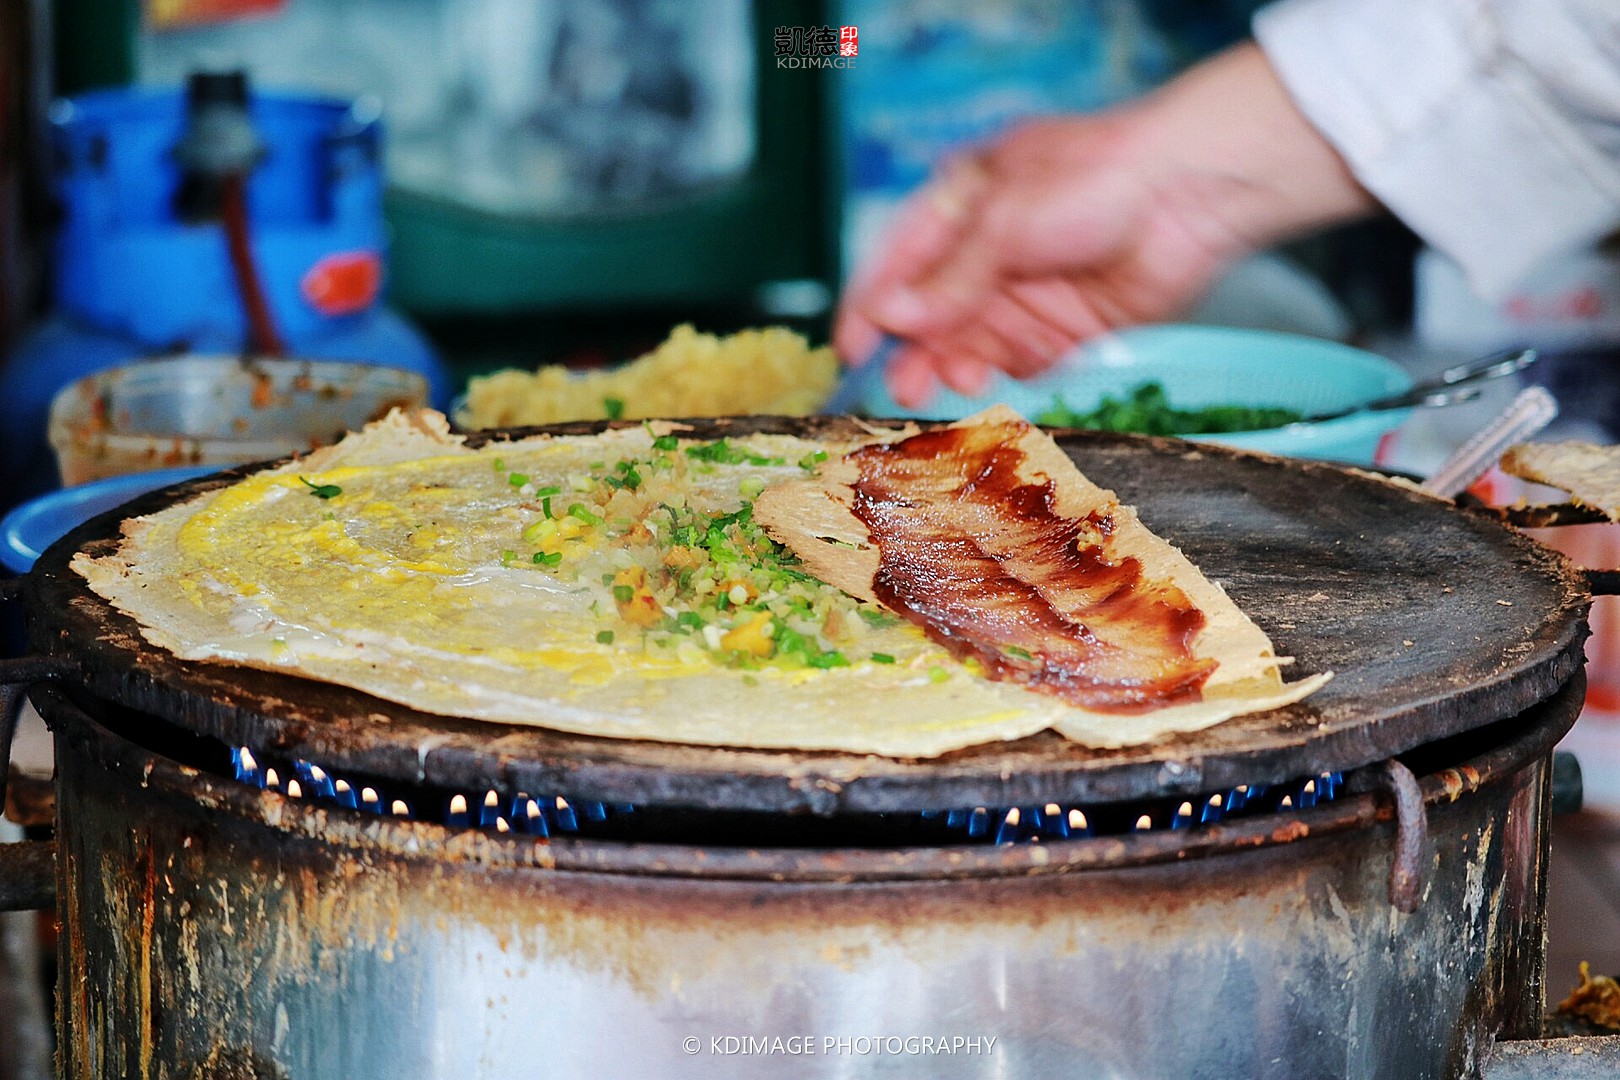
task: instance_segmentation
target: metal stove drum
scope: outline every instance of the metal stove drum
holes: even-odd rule
[[[1141,747],[1095,752],[1046,735],[920,761],[605,740],[426,715],[335,686],[216,664],[182,663],[151,645],[67,568],[71,553],[114,544],[120,519],[229,482],[238,472],[179,484],[89,523],[49,550],[23,584],[33,652],[9,670],[56,731],[58,819],[53,875],[62,931],[58,1067],[64,1076],[379,1076],[1456,1077],[1470,1074],[1495,1040],[1540,1033],[1550,750],[1580,711],[1588,581],[1565,561],[1493,520],[1356,472],[1158,439],[1066,433],[1065,450],[1224,587],[1305,673],[1332,669],[1336,678],[1306,703]],[[698,436],[827,431],[842,420],[701,422]],[[44,865],[43,850],[0,849],[15,875]]]

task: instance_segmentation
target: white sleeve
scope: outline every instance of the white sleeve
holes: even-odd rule
[[[1286,0],[1261,10],[1254,19],[1255,37],[1302,111],[1344,157],[1360,182],[1428,243],[1458,261],[1478,291],[1494,298],[1506,293],[1537,263],[1557,253],[1590,245],[1620,226],[1620,0]]]

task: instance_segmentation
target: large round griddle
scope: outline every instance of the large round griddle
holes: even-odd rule
[[[103,554],[116,547],[120,521],[228,484],[251,470],[237,470],[165,488],[83,525],[47,551],[25,583],[33,648],[66,662],[90,692],[226,742],[382,777],[454,788],[552,791],[603,801],[788,812],[898,811],[961,806],[1091,802],[1197,792],[1352,768],[1518,714],[1551,695],[1580,667],[1588,597],[1582,576],[1561,557],[1491,520],[1354,470],[1163,439],[1073,431],[1057,438],[1085,474],[1137,507],[1145,524],[1180,548],[1270,635],[1280,654],[1296,657],[1287,678],[1331,670],[1335,678],[1304,703],[1123,750],[1089,750],[1050,733],[912,762],[844,753],[757,751],[596,738],[426,714],[339,686],[216,662],[185,662],[144,641],[135,622],[95,595],[67,564],[76,551]],[[748,418],[695,422],[694,437],[837,433],[849,420]],[[603,425],[572,425],[547,431],[582,434]]]

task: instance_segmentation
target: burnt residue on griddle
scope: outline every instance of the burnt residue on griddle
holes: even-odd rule
[[[874,592],[885,605],[909,618],[956,655],[978,659],[993,677],[1019,682],[1092,710],[1128,713],[1197,699],[1216,662],[1195,658],[1191,645],[1205,618],[1176,585],[1146,579],[1139,559],[1109,552],[1117,522],[1106,508],[1077,520],[1056,511],[1056,483],[1049,477],[1033,483],[1019,474],[1026,455],[1016,441],[1029,425],[1018,423],[937,429],[893,443],[874,444],[849,455],[859,470],[853,510],[879,544],[880,564],[873,581]],[[1130,649],[1113,644],[1129,637]]]

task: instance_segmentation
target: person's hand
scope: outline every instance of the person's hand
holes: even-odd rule
[[[938,379],[966,394],[981,391],[994,368],[1022,377],[1044,370],[1077,342],[1111,328],[1168,317],[1196,300],[1223,265],[1249,251],[1323,225],[1363,215],[1374,206],[1334,151],[1297,111],[1258,48],[1246,44],[1203,64],[1140,103],[1092,117],[1046,120],[1019,126],[985,148],[955,159],[901,208],[879,253],[853,277],[837,319],[834,343],[852,365],[868,359],[886,333],[904,339],[889,367],[890,388],[904,405],[921,404]]]

